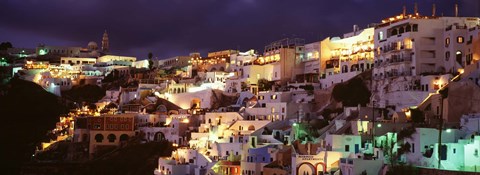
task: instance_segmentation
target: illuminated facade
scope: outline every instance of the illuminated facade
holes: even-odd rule
[[[473,54],[466,55],[465,53],[471,53],[470,49],[473,38],[467,33],[476,29],[480,22],[480,18],[462,17],[448,17],[422,16],[417,13],[413,15],[408,15],[404,14],[383,20],[382,23],[375,28],[375,66],[372,76],[375,81],[373,89],[374,93],[373,100],[381,107],[393,107],[397,111],[410,106],[415,106],[421,103],[429,94],[434,92],[447,84],[450,78],[458,74],[459,70],[473,63]]]
[[[374,55],[373,51],[374,33],[374,28],[367,28],[359,31],[358,27],[354,27],[354,31],[350,33],[344,34],[343,38],[334,37],[332,38],[327,38],[320,42],[320,59],[322,64],[320,65],[321,71],[321,77],[320,81],[322,89],[326,89],[337,83],[344,82],[363,72],[372,68]]]

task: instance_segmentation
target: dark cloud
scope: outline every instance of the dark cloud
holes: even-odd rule
[[[143,59],[150,50],[160,58],[178,55],[183,55],[196,51],[205,52],[226,49],[235,49],[246,50],[252,48],[262,50],[265,45],[272,41],[287,37],[303,37],[309,42],[317,41],[329,36],[336,36],[351,30],[354,23],[366,28],[367,24],[378,22],[384,18],[402,13],[402,5],[406,4],[409,12],[413,11],[413,0],[396,1],[392,0],[352,0],[332,1],[310,0],[135,0],[27,0],[23,1],[13,0],[1,0],[0,5],[0,41],[11,41],[16,47],[34,47],[39,43],[50,45],[83,46],[91,40],[100,42],[102,34],[105,29],[109,32],[111,49],[117,54],[133,55]],[[453,15],[453,7],[454,1],[424,0],[419,3],[419,9],[421,13],[427,15],[431,14],[431,3],[437,3],[437,15],[443,14],[447,16]],[[480,16],[479,1],[473,0],[460,0],[460,14],[466,16]]]

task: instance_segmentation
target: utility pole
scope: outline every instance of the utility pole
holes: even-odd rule
[[[442,149],[441,151],[442,145],[442,139],[443,123],[444,123],[443,118],[443,95],[440,96],[440,101],[441,109],[439,117],[439,130],[438,147],[438,165],[438,169],[442,168],[441,167],[441,157]]]

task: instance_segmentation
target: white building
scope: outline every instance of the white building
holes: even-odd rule
[[[441,87],[451,78],[444,74],[457,74],[458,70],[473,62],[470,55],[467,60],[464,53],[467,53],[467,44],[466,40],[469,29],[480,24],[480,18],[464,17],[447,17],[421,16],[417,13],[413,15],[408,15],[404,14],[383,20],[382,23],[375,28],[375,67],[373,71],[373,76],[375,80],[374,93],[374,100],[378,103],[380,107],[393,106],[398,111],[404,108],[420,104],[428,95]]]

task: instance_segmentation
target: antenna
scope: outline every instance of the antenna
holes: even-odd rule
[[[436,16],[436,6],[434,2],[432,5],[432,16]]]
[[[458,12],[459,14],[458,8],[458,4],[456,1],[455,6],[455,17],[458,17]]]

